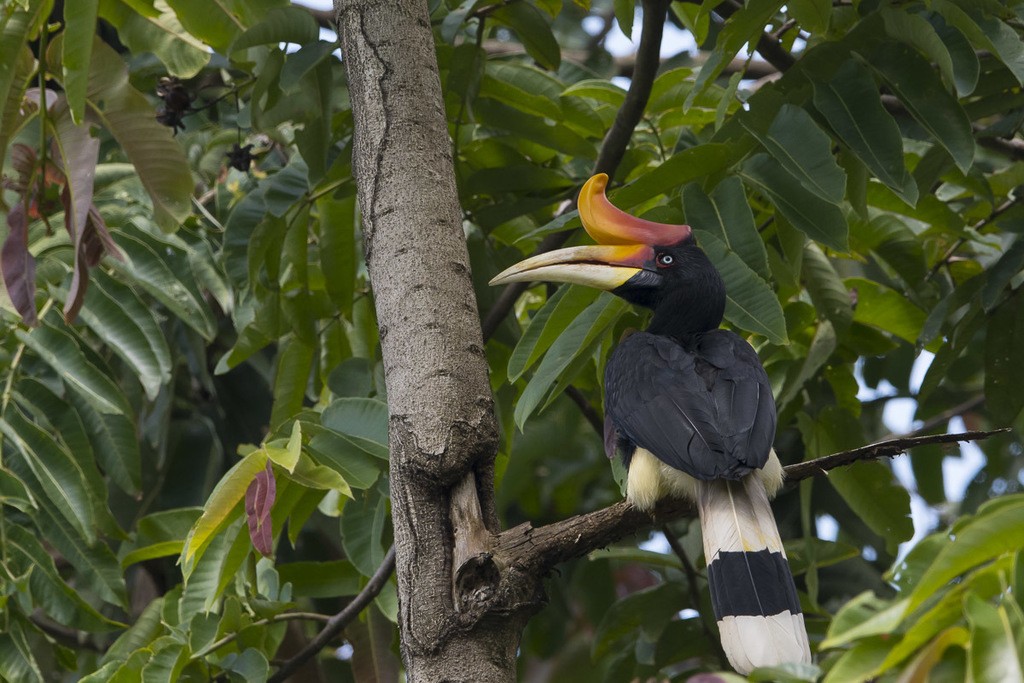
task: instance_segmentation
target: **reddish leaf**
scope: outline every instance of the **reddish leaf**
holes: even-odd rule
[[[74,269],[68,295],[64,306],[63,313],[67,322],[73,323],[84,302],[89,280],[89,268],[96,266],[100,261],[105,251],[122,262],[124,257],[113,240],[101,215],[95,205],[90,205],[84,230],[76,241]],[[67,191],[62,194],[62,200],[67,201]]]
[[[264,470],[257,473],[247,489],[245,497],[245,508],[250,535],[253,545],[262,555],[267,556],[272,554],[273,544],[271,510],[276,496],[276,482],[269,459]]]
[[[32,326],[38,324],[35,305],[35,261],[28,249],[28,223],[24,203],[19,201],[11,209],[7,216],[9,230],[0,252],[0,268],[9,297],[26,324]]]

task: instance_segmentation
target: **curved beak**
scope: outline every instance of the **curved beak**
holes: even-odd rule
[[[690,226],[663,224],[634,217],[613,206],[604,193],[609,177],[602,173],[590,178],[581,190],[578,202],[579,213],[585,229],[598,245],[566,248],[535,256],[508,268],[490,281],[491,285],[538,281],[575,283],[609,291],[614,290],[630,282],[630,287],[653,287],[662,280],[654,263],[654,245],[675,245],[691,237]]]
[[[490,281],[489,285],[538,281],[574,283],[609,291],[618,288],[638,274],[645,272],[645,265],[653,270],[654,249],[642,244],[612,246],[602,245],[571,247],[544,253],[517,263],[496,276]]]
[[[598,244],[611,245],[637,244],[652,245],[675,245],[691,237],[692,233],[690,226],[659,223],[638,218],[630,215],[615,207],[607,198],[605,192],[609,177],[602,172],[590,178],[581,190],[578,201],[578,207],[581,220],[587,232]]]

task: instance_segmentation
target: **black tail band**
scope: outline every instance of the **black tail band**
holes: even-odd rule
[[[708,578],[713,609],[718,620],[728,616],[769,616],[788,611],[794,615],[800,613],[800,606],[792,576],[786,558],[779,552],[772,552],[765,549],[755,552],[718,552],[708,567]]]

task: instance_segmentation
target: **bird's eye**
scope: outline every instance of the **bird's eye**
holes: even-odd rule
[[[659,267],[668,267],[674,265],[674,258],[671,254],[665,253],[657,255],[656,262]]]

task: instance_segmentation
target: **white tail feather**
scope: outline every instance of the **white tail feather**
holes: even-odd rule
[[[724,650],[734,668],[744,675],[757,667],[792,662],[810,662],[810,653],[803,617],[795,600],[795,591],[762,477],[754,474],[737,481],[699,482],[697,494],[706,559],[709,567],[709,578]]]

